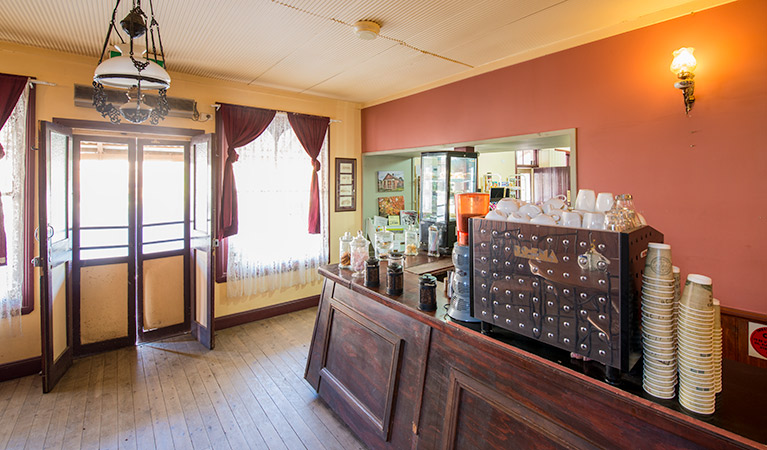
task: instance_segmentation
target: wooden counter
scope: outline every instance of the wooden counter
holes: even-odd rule
[[[382,287],[367,288],[347,270],[339,270],[336,265],[322,267],[319,272],[326,277],[304,377],[335,412],[372,448],[480,448],[710,448],[767,448],[767,409],[766,370],[725,360],[723,392],[717,398],[717,413],[708,418],[685,412],[676,401],[657,400],[642,392],[635,374],[627,374],[619,387],[603,382],[604,371],[599,364],[570,360],[567,353],[503,331],[490,337],[446,317],[446,298],[438,288],[438,312],[426,313],[418,310],[418,275],[405,271],[404,295],[393,297],[385,294],[385,263],[381,263]],[[421,260],[411,259],[406,266],[415,267]]]

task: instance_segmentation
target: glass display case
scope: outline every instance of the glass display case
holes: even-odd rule
[[[426,152],[421,154],[421,196],[420,215],[421,239],[422,247],[426,248],[428,237],[428,227],[433,224],[440,229],[439,246],[446,253],[456,240],[455,217],[455,193],[477,192],[478,183],[477,170],[477,154],[472,152],[443,151],[441,152]]]

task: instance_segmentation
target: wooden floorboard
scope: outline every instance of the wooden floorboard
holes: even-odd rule
[[[0,382],[0,449],[195,449],[257,449],[280,450],[309,449],[365,449],[363,445],[318,396],[303,376],[317,308],[300,311],[222,330],[216,334],[217,348],[211,352],[187,335],[77,359],[51,393],[43,394],[40,375]]]

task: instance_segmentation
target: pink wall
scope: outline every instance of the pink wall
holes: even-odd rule
[[[577,128],[578,186],[602,191],[634,194],[637,207],[673,247],[674,263],[686,273],[701,273],[714,277],[714,293],[724,306],[767,314],[767,24],[767,0],[743,0],[498,70],[362,110],[363,152],[369,152],[486,139],[569,128]],[[696,73],[696,103],[689,117],[685,116],[681,92],[673,87],[675,76],[668,70],[673,49],[693,45],[698,62]]]

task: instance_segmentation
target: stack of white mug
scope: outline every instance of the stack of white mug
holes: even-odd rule
[[[722,392],[722,357],[723,335],[721,324],[721,319],[720,304],[719,300],[715,299],[713,301],[715,314],[714,319],[713,342],[714,375],[715,381],[716,393]]]
[[[605,213],[611,209],[615,200],[613,193],[601,193],[597,194],[591,189],[580,189],[573,210],[568,210],[565,196],[556,196],[538,205],[511,198],[504,198],[499,201],[495,209],[490,211],[485,217],[492,220],[516,222],[527,222],[540,225],[560,225],[575,228],[584,228],[600,230],[605,229]]]
[[[677,338],[676,323],[676,293],[674,275],[671,260],[671,245],[659,243],[650,243],[648,247],[642,285],[642,298],[641,302],[644,370],[643,375],[643,389],[648,393],[658,398],[669,399],[675,397],[677,381],[677,368],[676,345]]]
[[[714,330],[715,314],[712,291],[712,280],[708,277],[696,274],[689,274],[680,301],[678,324],[678,343],[677,352],[679,376],[679,403],[689,410],[701,414],[712,414],[715,410],[715,398],[717,386],[716,371],[714,360]]]

